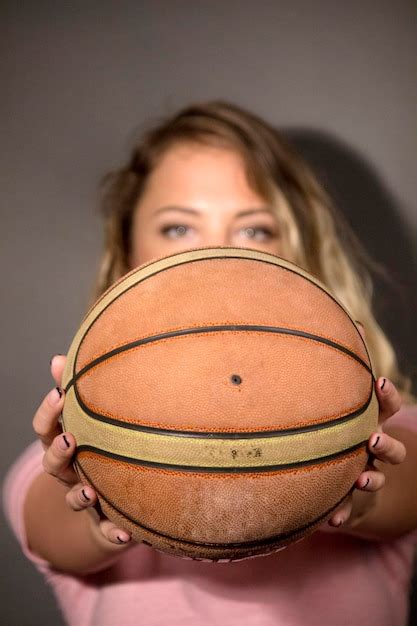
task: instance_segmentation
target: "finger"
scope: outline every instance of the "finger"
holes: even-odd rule
[[[97,498],[95,491],[91,487],[82,485],[81,483],[77,483],[71,490],[67,492],[66,496],[66,500],[71,509],[75,511],[79,511],[94,505],[96,504]]]
[[[58,422],[64,403],[64,393],[60,387],[56,387],[47,394],[36,412],[32,422],[34,430],[42,442],[44,449],[48,448],[56,436],[62,432]]]
[[[339,527],[348,520],[351,514],[352,510],[352,496],[348,496],[350,497],[339,507],[329,520],[328,524],[333,527]]]
[[[401,397],[394,384],[387,378],[380,377],[376,382],[375,389],[376,387],[376,394],[378,399],[380,412],[379,413],[379,422],[381,423],[396,413],[401,408]]]
[[[366,471],[361,474],[356,483],[355,486],[359,489],[363,491],[373,492],[377,491],[384,486],[385,482],[385,476],[382,472],[374,471]]]
[[[63,433],[55,438],[43,457],[43,466],[45,471],[55,477],[61,482],[66,485],[74,485],[80,481],[72,466],[72,458],[76,446],[74,437],[69,433]]]
[[[56,354],[58,355],[53,356],[50,363],[51,373],[57,385],[60,386],[62,385],[62,377],[66,362],[66,355]]]
[[[377,432],[372,434],[369,440],[368,447],[369,452],[377,459],[384,462],[392,464],[398,464],[403,462],[406,456],[406,449],[403,443],[387,434],[382,432]]]
[[[361,335],[362,338],[365,342],[366,336],[366,334],[365,329],[363,325],[360,321],[356,320],[355,321],[358,330]]]
[[[119,545],[128,543],[131,539],[130,534],[126,531],[117,527],[114,523],[107,519],[103,519],[99,523],[100,530],[105,537],[111,542]]]

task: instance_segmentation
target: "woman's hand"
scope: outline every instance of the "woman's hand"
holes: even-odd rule
[[[125,544],[129,542],[131,537],[127,531],[118,528],[100,512],[96,492],[90,487],[82,484],[73,468],[72,461],[76,446],[75,440],[71,433],[63,432],[60,423],[60,417],[64,403],[64,392],[60,387],[66,359],[64,355],[56,355],[51,361],[51,373],[57,385],[44,399],[33,418],[33,428],[41,441],[45,452],[43,459],[43,466],[46,472],[54,477],[68,488],[66,495],[66,502],[73,511],[79,511],[87,509],[91,517],[93,531],[98,537],[102,537],[115,544]]]
[[[379,404],[379,423],[378,430],[372,433],[368,441],[368,451],[372,456],[372,460],[358,478],[355,484],[356,488],[353,493],[343,505],[337,509],[333,516],[329,519],[328,524],[333,527],[339,527],[343,525],[354,528],[356,523],[364,517],[374,504],[377,492],[385,485],[385,474],[373,465],[374,460],[393,465],[402,463],[406,455],[406,450],[403,443],[383,432],[383,423],[400,409],[401,403],[401,398],[399,393],[392,382],[385,378],[380,377],[375,384],[376,393]]]

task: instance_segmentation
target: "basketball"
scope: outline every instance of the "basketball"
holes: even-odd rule
[[[212,247],[189,250],[156,260],[136,268],[110,287],[87,313],[70,347],[63,379],[66,395],[62,418],[64,429],[74,435],[77,445],[73,464],[82,482],[95,488],[103,513],[118,526],[131,532],[133,539],[170,554],[199,560],[232,561],[274,552],[316,530],[349,495],[368,460],[367,441],[379,418],[371,361],[364,341],[346,309],[319,280],[299,267],[274,255],[246,248]]]

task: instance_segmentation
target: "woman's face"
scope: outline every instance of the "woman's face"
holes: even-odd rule
[[[193,248],[208,246],[225,246],[244,247],[279,254],[280,244],[277,218],[264,199],[249,187],[242,158],[233,150],[194,143],[175,144],[166,151],[149,177],[143,193],[136,207],[133,219],[133,243],[130,263],[131,269],[151,260]]]

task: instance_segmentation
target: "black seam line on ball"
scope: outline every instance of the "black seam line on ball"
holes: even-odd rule
[[[258,259],[248,258],[238,254],[233,255],[210,257],[204,257],[200,259],[193,259],[191,260],[185,259],[167,268],[163,268],[143,278],[127,288],[123,291],[108,304],[104,308],[94,319],[88,327],[80,341],[74,360],[73,369],[73,380],[76,376],[75,372],[79,351],[84,340],[87,334],[91,328],[105,311],[117,300],[123,295],[139,284],[153,277],[162,272],[179,267],[188,263],[194,263],[203,261],[207,262],[219,260],[236,259],[243,261],[258,262],[264,263],[279,269],[290,272],[306,280],[315,287],[319,289],[337,305],[349,318],[359,337],[369,361],[371,363],[369,353],[364,340],[356,325],[350,316],[336,299],[319,285],[309,278],[302,275],[298,272],[290,268],[285,267],[264,259]],[[174,257],[178,254],[183,254],[183,252],[170,255],[166,258]],[[153,264],[151,262],[143,267]]]
[[[305,338],[331,347],[353,358],[372,375],[372,371],[366,363],[357,355],[347,348],[335,342],[317,335],[297,330],[279,327],[256,325],[213,325],[215,326],[200,327],[167,332],[140,339],[118,347],[95,359],[82,368],[68,383],[65,391],[67,392],[72,385],[87,372],[99,364],[119,354],[130,350],[142,345],[173,337],[196,334],[204,334],[214,332],[242,332],[258,331],[277,334],[288,335]]]
[[[94,489],[101,498],[118,513],[136,526],[159,537],[177,542],[177,543],[186,547],[199,546],[211,548],[254,548],[261,547],[288,540],[297,535],[304,532],[318,524],[328,516],[341,505],[346,498],[354,489],[355,485],[333,506],[320,516],[308,524],[298,528],[288,533],[284,533],[270,537],[254,541],[234,542],[222,543],[216,542],[216,543],[189,541],[166,534],[156,530],[144,524],[129,516],[115,505],[111,500],[104,496],[102,492],[94,485]],[[79,461],[76,461],[75,465],[79,465],[81,471],[93,486],[93,482]]]
[[[221,439],[227,440],[244,439],[251,439],[281,437],[327,429],[332,427],[352,420],[362,415],[367,409],[373,397],[373,387],[371,387],[369,396],[365,403],[355,411],[328,421],[326,422],[293,428],[269,431],[261,430],[257,431],[253,430],[249,432],[222,432],[192,431],[168,429],[153,427],[135,423],[124,422],[119,419],[109,417],[92,411],[83,401],[80,396],[76,384],[74,388],[77,401],[82,410],[92,418],[102,422],[114,425],[122,429],[139,431],[153,434],[189,438],[195,438],[216,440]]]
[[[290,463],[282,464],[258,466],[236,467],[196,466],[162,463],[132,458],[114,453],[89,445],[81,445],[77,447],[77,454],[81,452],[92,452],[111,459],[123,462],[150,468],[166,470],[199,473],[245,474],[246,473],[265,473],[273,471],[280,471],[290,469],[296,469],[325,463],[347,455],[357,450],[366,446],[367,441],[363,441],[353,446],[332,454],[312,459]]]

